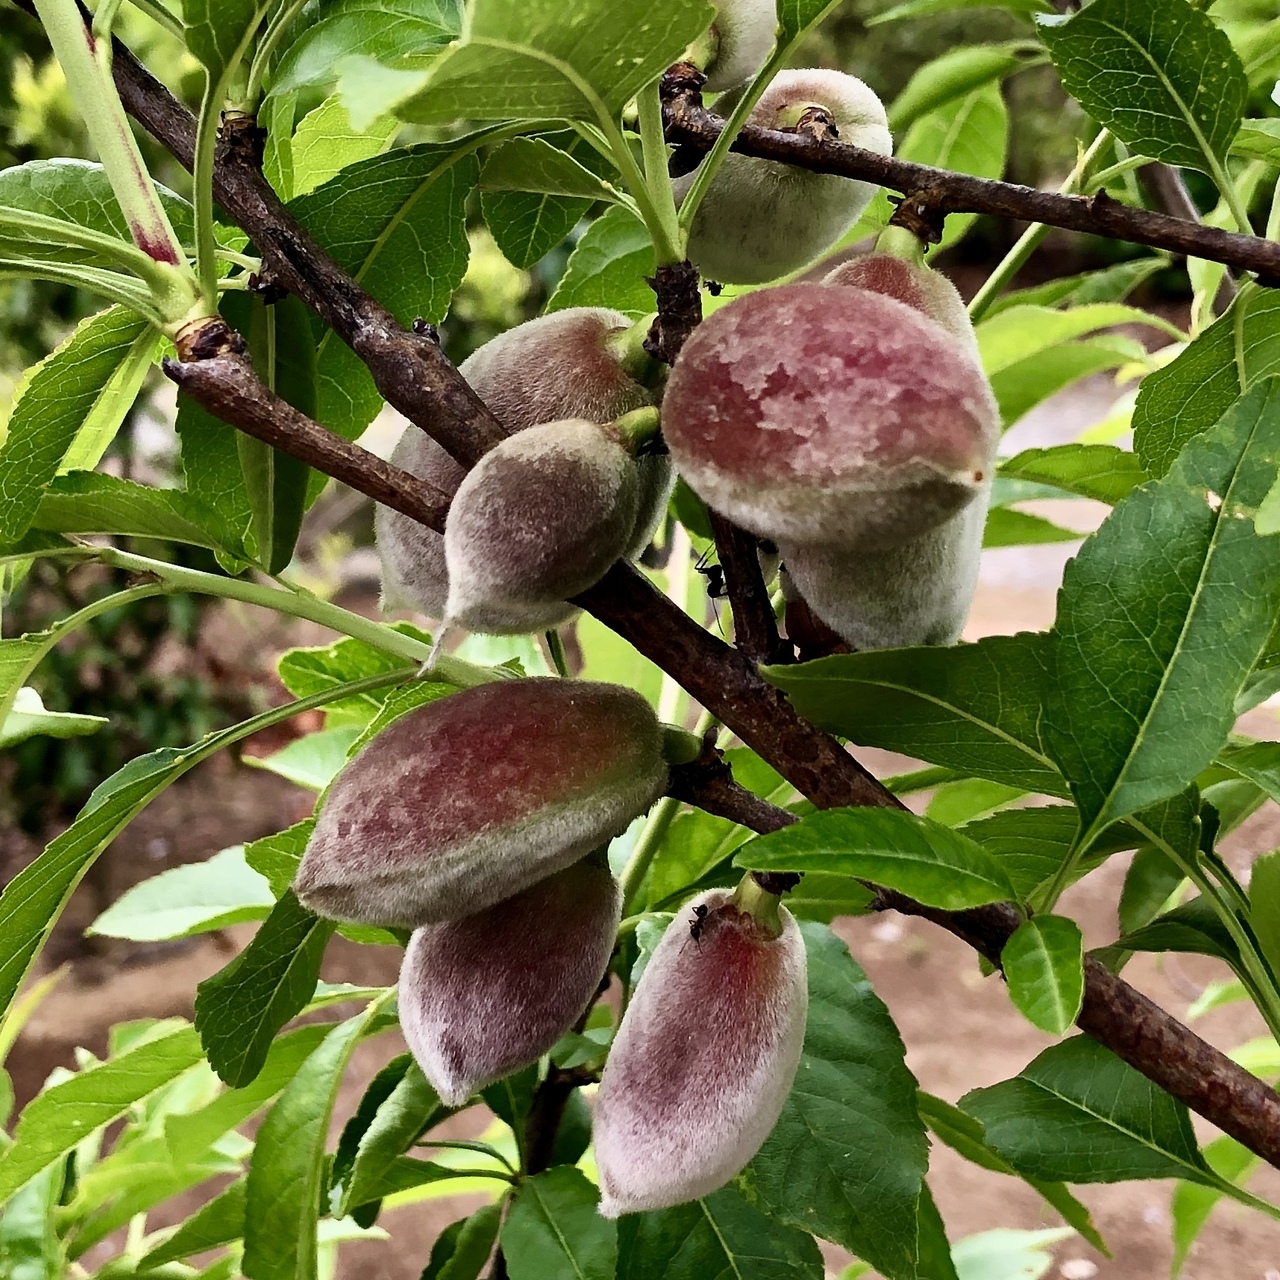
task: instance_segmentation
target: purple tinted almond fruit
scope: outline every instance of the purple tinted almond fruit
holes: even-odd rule
[[[764,283],[809,265],[829,249],[862,215],[877,189],[873,184],[811,171],[760,158],[730,153],[725,159],[694,215],[689,234],[688,255],[704,277],[724,283]],[[747,122],[760,127],[804,132],[820,138],[832,138],[888,156],[893,147],[883,103],[860,79],[832,69],[781,71],[751,111]],[[682,202],[696,179],[697,170],[674,180],[675,197]],[[723,115],[731,108],[716,104]]]
[[[425,1075],[446,1104],[459,1107],[483,1087],[536,1061],[558,1041],[589,1005],[608,966],[620,914],[620,895],[603,853],[595,853],[475,915],[423,927],[414,933],[406,953],[399,981],[399,1011],[404,1037]]]
[[[647,382],[654,366],[645,366],[626,341],[633,323],[625,314],[603,308],[571,308],[526,322],[502,334],[477,350],[458,367],[461,374],[505,427],[513,434],[543,423],[572,418],[607,423],[632,410],[656,404],[661,393]],[[406,605],[435,618],[442,617],[448,589],[442,536],[389,509],[378,506],[375,526],[384,579],[384,601],[388,607]],[[626,553],[630,558],[643,550],[666,509],[675,474],[667,455],[647,455],[636,460],[640,487],[636,524]],[[409,426],[391,460],[451,493],[457,490],[465,471],[425,434]]]
[[[931,318],[955,338],[977,359],[978,349],[974,329],[965,304],[958,291],[947,277],[927,267],[885,253],[869,253],[852,258],[838,266],[821,280],[823,285],[855,287],[892,297]]]
[[[575,861],[621,832],[665,791],[667,778],[662,730],[651,707],[639,694],[616,685],[543,678],[499,681],[460,692],[409,712],[368,743],[334,780],[323,799],[316,825],[293,886],[299,898],[316,913],[340,921],[411,927],[471,915],[517,893]]]
[[[635,462],[615,430],[580,418],[531,427],[500,442],[466,475],[452,503],[443,538],[449,585],[445,614],[447,621],[474,632],[507,635],[559,627],[573,615],[567,599],[595,584],[630,545],[636,521],[639,485]]]
[[[988,502],[986,491],[956,515],[913,540],[891,548],[867,551],[842,546],[782,548],[789,589],[797,589],[816,615],[857,650],[950,644],[959,639],[976,590]]]
[[[990,478],[1000,419],[990,386],[966,349],[938,323],[893,297],[859,288],[799,284],[743,295],[708,318],[686,343],[673,371],[664,402],[664,435],[679,471],[708,504],[752,532],[786,546],[855,546],[863,550],[900,545],[949,519],[981,493]]]
[[[612,1046],[596,1101],[593,1126],[602,1197],[600,1210],[606,1217],[667,1207],[705,1196],[730,1180],[750,1161],[773,1128],[793,1082],[801,1054],[807,1009],[806,962],[803,940],[791,914],[779,907],[775,929],[734,905],[734,893],[718,889],[702,894],[672,923],[652,955]]]

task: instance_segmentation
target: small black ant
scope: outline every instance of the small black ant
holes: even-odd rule
[[[690,927],[690,936],[695,942],[699,942],[704,928],[709,909],[706,904],[700,904],[693,909],[694,920]]]

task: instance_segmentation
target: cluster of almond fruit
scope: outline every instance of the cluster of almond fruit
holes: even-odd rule
[[[409,427],[393,461],[455,495],[443,537],[386,508],[376,519],[386,599],[475,632],[517,634],[561,627],[575,615],[573,601],[619,560],[637,557],[665,517],[676,470],[710,507],[779,548],[781,585],[857,649],[956,641],[974,594],[999,418],[964,306],[952,285],[917,261],[874,252],[841,265],[823,280],[746,293],[716,311],[690,338],[670,372],[644,352],[645,325],[602,307],[560,310],[501,334],[462,364],[461,373],[510,434],[467,474],[424,433]],[[667,790],[664,729],[643,697],[622,687],[569,680],[517,679],[479,686],[416,709],[368,743],[327,792],[294,888],[308,907],[337,920],[413,928],[400,980],[400,1018],[413,1054],[445,1103],[460,1107],[484,1086],[538,1060],[589,1010],[609,972],[622,903],[606,857],[607,844]],[[736,891],[713,890],[692,901],[652,954],[616,1033],[594,1105],[594,1140],[605,1215],[665,1207],[710,1193],[742,1170],[772,1129],[798,1068],[807,1006],[804,943],[780,899],[747,877]],[[775,279],[818,258],[858,219],[873,192],[863,184],[730,154],[693,221],[688,252],[704,275],[731,284]],[[815,131],[887,153],[892,145],[880,100],[861,82],[834,71],[782,72],[751,113],[754,124]],[[710,88],[730,91],[764,61],[773,33],[773,0],[723,4],[707,62]]]

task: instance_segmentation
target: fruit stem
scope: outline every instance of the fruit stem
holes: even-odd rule
[[[610,429],[616,433],[623,448],[634,456],[646,443],[657,435],[660,429],[660,416],[657,407],[647,406],[627,413],[610,423]]]
[[[704,739],[698,735],[675,725],[664,724],[663,756],[667,763],[674,766],[691,763],[699,759],[703,752]]]
[[[705,32],[691,43],[677,62],[688,62],[705,72],[718,55],[720,46],[720,36],[714,22]]]
[[[656,388],[663,383],[670,368],[665,362],[657,360],[649,354],[644,345],[657,314],[651,313],[627,328],[615,330],[605,341],[605,348],[614,361],[635,381],[645,387]]]
[[[896,258],[918,267],[925,267],[925,245],[913,232],[904,227],[890,225],[885,228],[874,244],[874,252]]]
[[[638,102],[644,170],[644,184],[661,228],[661,244],[655,236],[658,267],[674,265],[684,260],[684,244],[668,170],[668,154],[663,125],[659,84],[655,81],[640,92]]]
[[[771,937],[778,938],[784,929],[779,909],[781,902],[780,896],[769,892],[760,886],[751,873],[747,873],[739,883],[730,901],[736,909],[749,915],[764,928]]]

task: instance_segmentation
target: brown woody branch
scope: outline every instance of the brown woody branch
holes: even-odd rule
[[[1280,1167],[1280,1095],[1092,958],[1085,958],[1086,990],[1077,1026],[1152,1081],[1276,1167]],[[799,820],[794,815],[773,805],[737,784],[726,766],[699,762],[676,771],[671,793],[696,806],[762,833],[779,830]],[[868,884],[877,896],[872,908],[923,917],[956,935],[997,966],[1004,946],[1022,919],[1007,903],[953,913],[927,908],[902,894]]]
[[[1196,222],[1126,205],[1101,192],[1091,197],[1070,196],[942,170],[801,133],[786,133],[746,124],[732,145],[732,150],[810,170],[868,181],[902,193],[908,213],[927,223],[951,213],[979,213],[1109,237],[1220,263],[1257,274],[1262,283],[1280,285],[1280,243],[1203,226]],[[667,138],[681,147],[709,150],[724,127],[724,120],[705,108],[686,77],[672,77],[663,86]]]
[[[897,800],[834,740],[797,715],[780,693],[761,678],[750,660],[698,626],[631,566],[619,565],[577,601],[652,659],[819,807],[899,804]],[[215,194],[264,254],[277,282],[299,295],[362,357],[384,397],[463,460],[473,460],[503,432],[431,340],[409,333],[327,257],[286,211],[255,167],[224,162],[215,176]],[[1082,1027],[1152,1080],[1272,1163],[1280,1166],[1280,1097],[1105,970],[1089,966]],[[253,375],[241,364],[215,367],[210,378],[185,363],[170,370],[218,416],[256,435],[271,430],[274,443],[323,466],[303,440],[316,424],[243,381]],[[941,172],[908,165],[909,183],[900,163],[838,145],[754,130],[741,143],[771,157],[910,189],[912,182],[935,180]],[[190,165],[195,126],[188,112],[118,44],[115,59],[117,83],[128,110],[179,158]],[[963,201],[965,191],[991,188],[990,205],[955,206],[1097,231],[1257,270],[1236,248],[1260,243],[1212,231],[1213,243],[1149,240],[1098,225],[1065,224],[1026,204],[998,208],[1001,190],[1036,198],[1044,194],[944,173],[958,183],[951,198]],[[998,955],[1015,919],[1012,909],[996,907],[950,916],[883,894],[883,904],[927,916],[986,953]],[[439,504],[404,478],[382,474],[364,458],[348,456],[346,479],[354,487],[382,501],[387,484],[400,485],[401,510],[434,526]],[[709,145],[719,127],[717,119],[686,100],[672,125],[689,129],[698,146]],[[239,394],[214,389],[222,373],[239,380]],[[710,787],[702,789],[699,802],[712,806]],[[1280,276],[1280,260],[1263,266]],[[29,13],[30,0],[14,0]]]

